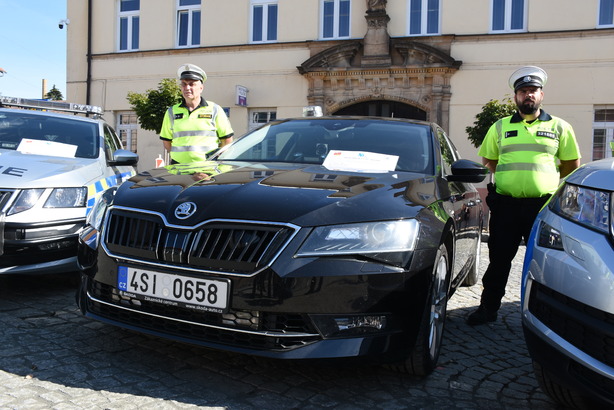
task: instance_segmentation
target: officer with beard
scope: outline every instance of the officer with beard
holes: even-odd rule
[[[515,114],[501,119],[491,126],[478,152],[483,159],[483,163],[494,175],[495,184],[489,184],[486,200],[491,212],[489,227],[489,265],[483,277],[483,290],[479,308],[468,316],[467,323],[472,326],[496,321],[513,260],[522,240],[527,242],[535,218],[552,193],[557,189],[561,180],[580,165],[580,153],[574,132],[570,124],[545,112],[541,107],[544,94],[542,88],[547,82],[547,73],[539,67],[527,66],[519,69],[510,76],[509,85],[514,91],[514,100],[519,110]]]

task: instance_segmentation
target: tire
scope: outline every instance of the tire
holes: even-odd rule
[[[548,371],[543,368],[540,364],[533,360],[533,366],[536,378],[542,390],[557,403],[565,408],[580,409],[600,408],[597,404],[592,402],[574,390],[573,390],[561,385],[554,380]]]
[[[433,278],[430,288],[416,341],[412,350],[406,360],[391,366],[393,369],[417,376],[426,376],[432,372],[437,363],[441,349],[445,322],[447,313],[447,304],[450,287],[450,271],[449,256],[445,244],[441,244],[438,250],[433,270]]]
[[[474,254],[475,256],[472,266],[471,266],[467,275],[463,281],[461,285],[462,286],[466,287],[475,285],[478,281],[479,277],[479,267],[481,255],[481,251],[482,231],[481,227],[479,227],[478,232],[477,243]]]

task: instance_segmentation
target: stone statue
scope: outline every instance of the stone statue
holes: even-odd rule
[[[367,4],[368,10],[366,11],[384,11],[386,7],[387,0],[367,0]]]

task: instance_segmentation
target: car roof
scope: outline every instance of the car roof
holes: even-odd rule
[[[77,121],[91,122],[96,123],[100,123],[105,121],[100,117],[95,118],[93,117],[88,117],[81,115],[50,111],[45,111],[33,109],[11,108],[4,107],[0,106],[0,112],[18,112],[29,115],[70,119]]]
[[[398,122],[421,125],[431,126],[437,126],[436,124],[431,122],[420,120],[401,118],[382,117],[374,116],[336,116],[317,116],[295,117],[283,118],[271,121],[272,122],[296,121],[305,120],[352,120],[356,121],[365,120],[375,121],[390,122]]]

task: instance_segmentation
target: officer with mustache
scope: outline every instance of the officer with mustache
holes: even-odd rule
[[[528,65],[515,71],[510,77],[509,84],[514,91],[514,100],[518,108],[515,114],[501,119],[491,126],[478,152],[483,159],[483,163],[494,175],[495,184],[489,184],[486,201],[490,208],[489,237],[489,265],[483,277],[483,290],[479,308],[467,316],[467,323],[472,326],[496,321],[513,260],[522,240],[527,242],[534,221],[541,208],[559,185],[560,181],[580,165],[580,151],[571,124],[544,111],[541,106],[544,96],[543,88],[547,80],[547,74],[542,68]]]

